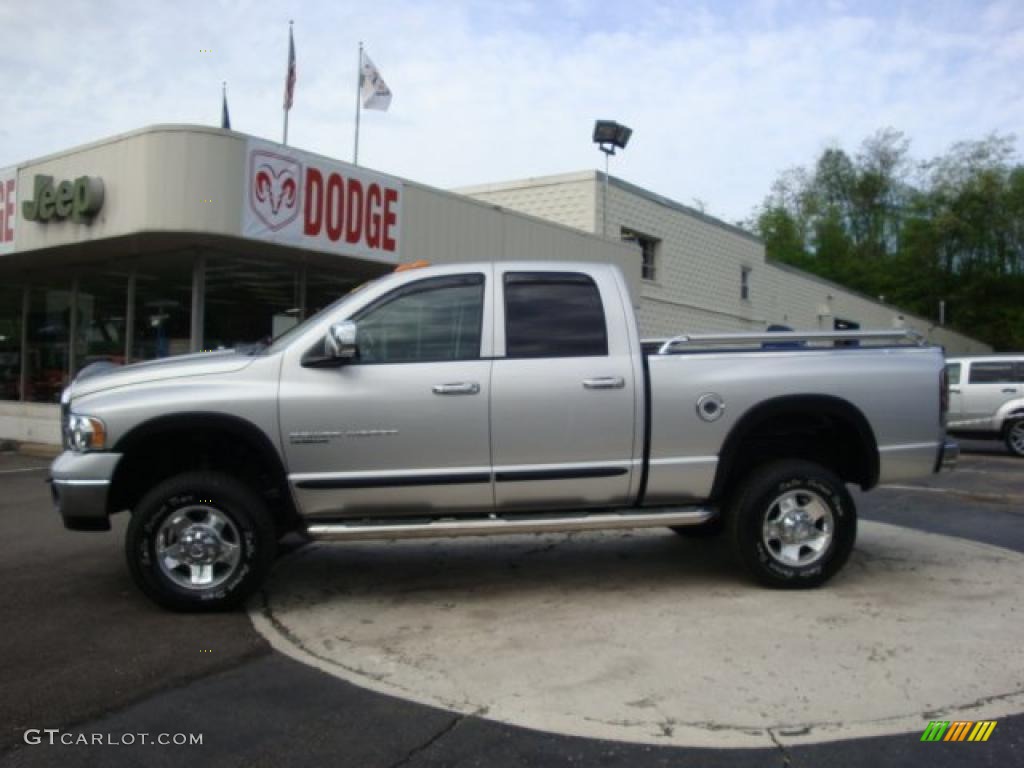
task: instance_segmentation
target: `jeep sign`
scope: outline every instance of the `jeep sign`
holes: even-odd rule
[[[102,207],[104,198],[104,187],[102,179],[95,177],[81,176],[73,182],[65,180],[54,186],[53,177],[45,175],[35,175],[34,180],[34,197],[22,203],[22,213],[24,218],[29,221],[47,222],[54,219],[65,219],[70,218],[79,223],[90,221]]]
[[[266,142],[250,140],[247,147],[247,166],[242,215],[242,232],[245,236],[392,263],[399,262],[400,216],[404,189],[401,181],[364,169]]]

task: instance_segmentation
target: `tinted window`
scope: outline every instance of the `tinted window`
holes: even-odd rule
[[[970,383],[1016,383],[1015,368],[1013,361],[1000,362],[971,363],[970,371]]]
[[[960,384],[961,368],[961,363],[947,364],[947,373],[949,385],[956,385]]]
[[[597,286],[588,276],[574,273],[510,273],[505,275],[506,351],[507,358],[575,357],[607,355],[607,334],[602,304]]]
[[[358,324],[357,341],[359,348],[359,361],[363,363],[394,363],[475,359],[479,357],[483,306],[483,292],[484,280],[482,275],[465,275],[424,280],[398,289],[364,310],[355,318]]]

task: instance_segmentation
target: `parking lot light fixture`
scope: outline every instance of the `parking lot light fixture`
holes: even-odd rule
[[[592,140],[605,155],[605,169],[603,189],[603,210],[602,233],[607,238],[608,176],[610,156],[615,154],[616,149],[624,149],[630,140],[632,129],[626,126],[610,120],[596,120],[593,132]]]

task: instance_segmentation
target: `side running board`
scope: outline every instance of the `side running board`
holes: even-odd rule
[[[541,515],[503,516],[402,520],[309,521],[307,532],[312,539],[337,541],[497,535],[523,533],[565,532],[633,528],[666,527],[697,525],[710,521],[718,514],[712,509],[697,507],[672,507],[651,511],[622,510],[587,513],[566,513]]]

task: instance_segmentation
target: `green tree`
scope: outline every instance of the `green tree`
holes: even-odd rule
[[[872,295],[880,295],[916,313],[937,321],[940,302],[945,301],[952,325],[1001,349],[1024,348],[1024,167],[1018,162],[1013,137],[993,135],[980,140],[957,143],[944,155],[920,164],[911,160],[909,140],[899,131],[884,128],[865,140],[854,157],[838,146],[823,150],[810,171],[800,166],[783,173],[750,221],[750,226],[764,238],[769,258],[786,262]]]

